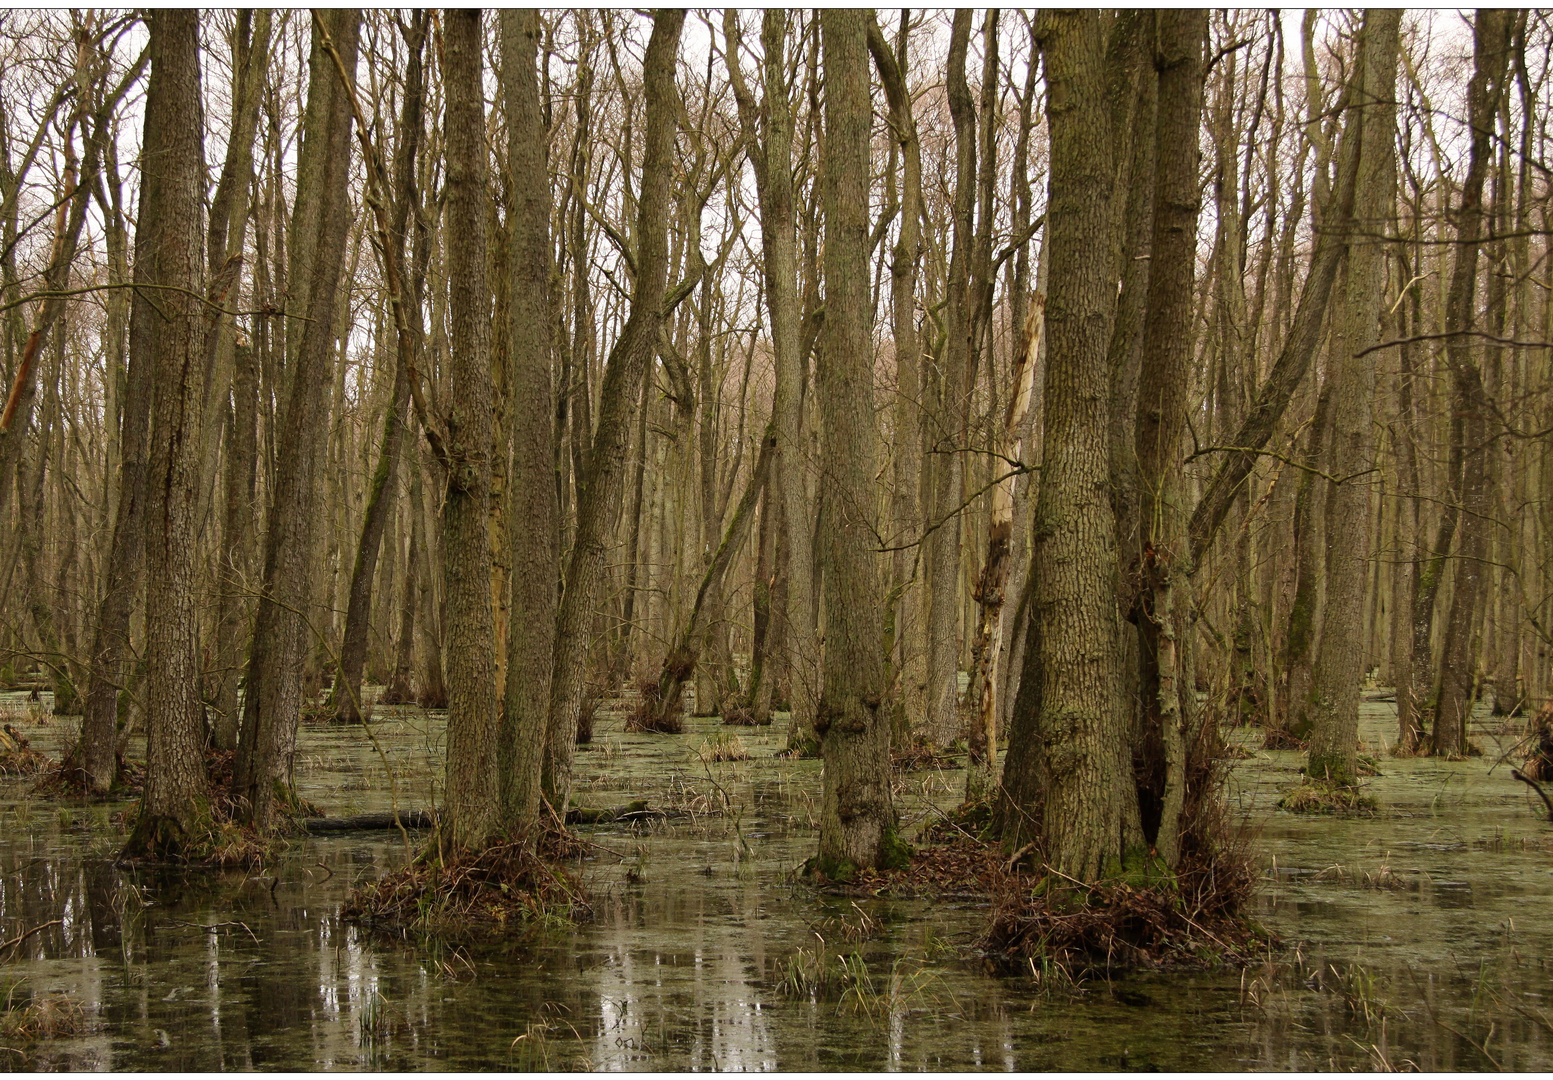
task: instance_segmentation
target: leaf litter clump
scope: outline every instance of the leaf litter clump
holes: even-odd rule
[[[414,933],[465,938],[497,933],[517,925],[555,921],[584,922],[593,914],[586,889],[575,875],[557,863],[562,859],[578,857],[587,846],[569,834],[552,829],[542,833],[536,845],[521,837],[488,846],[479,852],[457,851],[443,855],[436,837],[420,856],[400,869],[355,889],[342,907],[344,917],[377,930],[400,934]]]

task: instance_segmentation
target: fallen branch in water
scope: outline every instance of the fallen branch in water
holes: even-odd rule
[[[1548,820],[1553,822],[1553,800],[1536,781],[1518,769],[1511,769],[1511,777],[1527,784],[1533,788],[1542,799],[1548,810]]]

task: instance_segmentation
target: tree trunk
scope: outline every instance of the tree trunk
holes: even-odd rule
[[[142,150],[146,181],[141,215],[153,230],[135,257],[152,261],[147,283],[173,287],[157,299],[159,315],[150,334],[152,403],[146,491],[147,645],[147,772],[140,812],[123,855],[165,860],[181,857],[200,844],[206,784],[202,758],[203,712],[198,696],[195,518],[201,473],[201,420],[205,377],[204,350],[206,327],[200,305],[203,138],[197,11],[159,11],[149,18],[152,62]]]
[[[392,392],[384,414],[382,441],[368,496],[350,583],[344,630],[331,702],[336,722],[351,723],[360,721],[362,673],[367,651],[373,585],[382,539],[393,510],[410,396],[411,358],[418,353],[422,314],[418,305],[410,304],[405,309],[411,340],[409,347],[397,346]],[[396,152],[393,220],[388,239],[402,253],[412,206],[418,201],[414,189],[424,101],[422,54],[426,33],[425,14],[416,15],[407,34],[408,61]],[[396,323],[396,336],[404,332]]]
[[[1022,683],[1011,726],[1000,815],[1005,843],[1017,846],[1039,839],[1048,865],[1079,880],[1096,880],[1121,853],[1122,806],[1117,654],[1115,520],[1107,489],[1109,458],[1109,375],[1105,362],[1117,294],[1110,252],[1115,177],[1111,125],[1105,94],[1106,31],[1100,12],[1041,12],[1038,36],[1047,74],[1051,156],[1047,228],[1050,265],[1044,407],[1043,471],[1038,496],[1032,566],[1033,599]]]
[[[820,15],[826,79],[824,160],[821,168],[825,221],[824,272],[826,316],[816,382],[822,421],[822,504],[826,524],[821,531],[826,624],[823,686],[815,726],[823,741],[824,777],[817,870],[832,880],[848,878],[858,869],[893,865],[901,860],[890,788],[890,725],[887,711],[883,627],[875,516],[876,434],[873,423],[873,351],[869,286],[869,139],[871,115],[864,12],[824,9]]]
[[[1458,419],[1452,434],[1459,442],[1461,463],[1459,540],[1453,561],[1455,585],[1445,630],[1439,669],[1440,692],[1432,735],[1432,753],[1439,755],[1462,755],[1468,751],[1467,730],[1474,699],[1477,652],[1474,646],[1478,607],[1482,601],[1493,521],[1488,466],[1491,444],[1488,435],[1489,412],[1496,411],[1487,398],[1472,339],[1478,259],[1484,223],[1483,185],[1492,162],[1491,142],[1505,80],[1509,51],[1510,17],[1505,11],[1479,10],[1474,21],[1474,70],[1468,88],[1468,123],[1472,134],[1468,170],[1456,216],[1455,262],[1446,305],[1447,361],[1451,371],[1453,407]]]
[[[622,499],[631,424],[643,381],[657,345],[667,281],[669,185],[678,96],[673,80],[684,11],[657,11],[643,69],[646,114],[645,142],[636,231],[636,271],[629,316],[611,352],[600,390],[598,425],[578,503],[577,525],[558,613],[542,784],[543,794],[559,812],[570,797],[574,743],[584,697],[590,631],[609,548],[609,535]]]
[[[445,426],[448,485],[443,504],[443,574],[447,607],[445,631],[448,681],[446,839],[457,848],[478,849],[498,830],[500,789],[496,769],[498,714],[491,593],[492,559],[489,536],[489,505],[493,446],[490,335],[491,298],[486,275],[486,158],[480,9],[454,9],[444,13],[443,79],[446,90],[447,196],[451,346],[451,392]]]
[[[952,210],[952,243],[946,288],[946,338],[938,359],[939,407],[934,426],[934,449],[939,458],[934,471],[933,532],[927,537],[930,601],[928,632],[928,691],[924,735],[936,745],[945,745],[959,733],[958,702],[961,524],[960,506],[964,484],[964,451],[969,437],[970,383],[973,323],[968,278],[973,246],[973,211],[976,193],[976,115],[965,72],[972,11],[959,8],[955,13],[949,47],[947,83],[949,105],[955,131],[955,181]]]
[[[326,34],[348,71],[355,67],[360,18],[356,10],[338,10],[315,15],[304,138],[298,168],[298,197],[292,223],[289,309],[306,317],[287,321],[286,393],[277,434],[261,591],[247,673],[243,719],[234,771],[233,794],[246,821],[264,830],[275,826],[277,813],[292,804],[291,767],[303,695],[302,677],[308,651],[307,615],[316,532],[317,472],[327,431],[327,399],[318,388],[332,384],[337,301],[349,222],[346,189],[350,166],[351,105],[321,38]]]
[[[898,236],[890,262],[891,284],[892,341],[896,366],[896,393],[892,408],[893,468],[891,501],[894,530],[891,579],[896,666],[899,676],[899,708],[903,715],[895,722],[895,731],[903,734],[924,717],[927,706],[923,608],[919,535],[923,524],[920,503],[921,463],[922,355],[916,324],[916,290],[921,251],[922,183],[921,150],[905,75],[909,14],[903,10],[896,55],[891,52],[874,18],[868,21],[868,43],[889,103],[889,122],[901,156]]]
[[[559,566],[559,511],[553,473],[553,408],[550,383],[552,310],[548,271],[550,192],[545,166],[545,130],[540,104],[537,64],[539,20],[536,12],[507,9],[501,15],[503,62],[502,89],[508,115],[508,159],[514,203],[511,212],[509,359],[511,374],[510,545],[512,626],[521,630],[509,634],[504,706],[498,749],[504,823],[509,830],[530,830],[537,819],[554,653]]]
[[[1327,372],[1332,401],[1332,464],[1349,476],[1331,493],[1326,519],[1326,601],[1309,702],[1311,729],[1307,776],[1349,786],[1355,781],[1359,689],[1364,674],[1363,613],[1372,535],[1372,482],[1365,474],[1375,462],[1373,423],[1376,377],[1373,346],[1379,343],[1385,279],[1385,256],[1381,240],[1355,237],[1349,241],[1341,329]],[[1380,233],[1392,209],[1395,184],[1395,99],[1400,11],[1375,9],[1367,13],[1360,39],[1354,103],[1361,115],[1360,158],[1355,218],[1364,233]]]
[[[1207,11],[1166,10],[1156,14],[1158,90],[1155,136],[1155,183],[1147,308],[1141,355],[1136,426],[1138,541],[1128,576],[1139,583],[1134,612],[1138,628],[1140,709],[1138,798],[1144,837],[1172,868],[1178,863],[1188,754],[1192,749],[1192,672],[1184,666],[1189,576],[1179,562],[1187,555],[1182,461],[1189,405],[1197,225],[1200,208],[1197,135],[1203,118],[1202,59],[1208,32]]]
[[[787,12],[772,8],[765,13],[762,32],[764,58],[763,93],[759,110],[737,70],[737,48],[728,49],[729,71],[739,103],[747,150],[754,164],[761,217],[763,267],[775,365],[773,416],[777,430],[776,484],[783,505],[786,623],[781,632],[786,643],[791,713],[788,747],[809,754],[819,748],[814,724],[820,684],[819,648],[815,614],[814,511],[806,492],[803,430],[804,366],[798,272],[797,219],[792,157],[794,119],[786,64]],[[738,42],[736,14],[730,9],[724,20],[732,42]],[[757,112],[764,123],[764,140],[755,139]]]

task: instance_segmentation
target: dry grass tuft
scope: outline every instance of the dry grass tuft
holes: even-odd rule
[[[85,1014],[80,1003],[69,997],[58,995],[19,997],[17,991],[20,983],[9,988],[0,1017],[0,1043],[29,1043],[78,1034],[84,1026]]]
[[[704,763],[725,762],[748,760],[751,756],[741,739],[735,735],[720,734],[711,739],[704,740],[697,750],[697,754]]]

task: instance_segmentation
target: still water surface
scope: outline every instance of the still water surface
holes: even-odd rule
[[[588,1068],[600,1070],[1309,1069],[1397,1067],[1535,1070],[1553,1068],[1553,830],[1498,759],[1521,725],[1481,716],[1474,734],[1486,757],[1458,763],[1380,756],[1382,775],[1367,783],[1381,810],[1369,818],[1299,817],[1274,808],[1280,792],[1297,781],[1298,754],[1258,751],[1233,771],[1232,803],[1258,825],[1266,878],[1255,902],[1258,918],[1290,947],[1259,967],[1202,974],[1134,974],[1090,981],[1079,994],[1043,992],[1032,977],[992,977],[970,949],[987,913],[976,902],[852,900],[817,895],[790,877],[815,846],[819,764],[775,759],[782,733],[734,729],[750,759],[709,764],[698,751],[731,729],[694,719],[683,736],[625,735],[618,716],[605,713],[578,761],[579,802],[610,807],[637,797],[695,807],[728,801],[732,812],[636,829],[616,825],[583,830],[601,848],[579,868],[596,897],[593,923],[532,929],[498,947],[462,950],[384,941],[343,922],[338,911],[351,886],[402,864],[408,850],[399,834],[363,833],[305,839],[265,873],[163,877],[114,869],[119,805],[49,802],[29,796],[26,781],[0,781],[0,940],[52,919],[0,973],[14,1000],[65,994],[84,1007],[82,1032],[19,1053],[0,1049],[0,1069],[363,1069]],[[380,706],[375,749],[357,729],[304,728],[296,773],[302,793],[332,815],[390,808],[389,770],[401,809],[431,806],[440,794],[442,716]],[[821,940],[866,964],[868,991],[840,1001],[785,998],[778,987],[798,949],[818,950]],[[962,796],[963,771],[910,773],[897,788],[909,835]],[[71,726],[7,694],[0,708],[38,747],[55,756]],[[1361,735],[1372,754],[1391,740],[1394,707],[1366,702]],[[849,928],[879,926],[867,940],[847,941]]]

